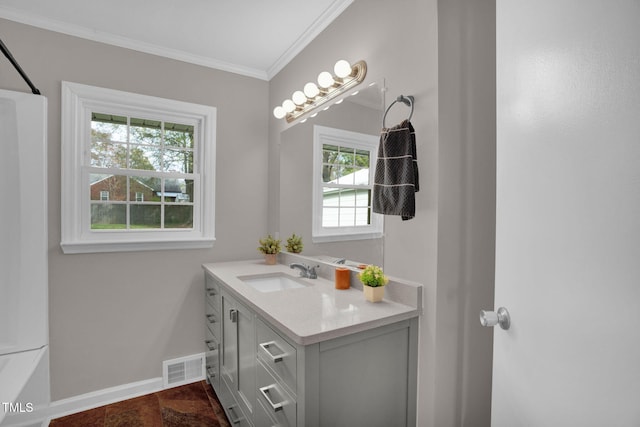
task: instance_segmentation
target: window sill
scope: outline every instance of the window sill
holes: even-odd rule
[[[144,251],[167,250],[194,249],[204,249],[213,247],[215,239],[211,238],[204,238],[202,239],[173,240],[135,241],[102,242],[98,241],[84,242],[61,242],[60,245],[64,254],[102,253],[113,252],[125,252]]]
[[[376,239],[382,238],[383,234],[382,232],[371,232],[373,233],[350,234],[323,235],[316,235],[312,236],[312,242],[315,243],[336,242],[345,241],[361,240]]]

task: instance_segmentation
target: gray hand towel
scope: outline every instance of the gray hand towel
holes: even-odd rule
[[[406,119],[400,124],[391,128],[386,128],[382,130],[374,179],[373,198],[373,212],[389,215],[400,215],[404,221],[415,217],[415,192],[419,191],[419,185],[415,133],[413,125]]]

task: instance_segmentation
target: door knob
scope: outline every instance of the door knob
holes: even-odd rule
[[[496,311],[498,312],[481,310],[480,313],[480,322],[482,326],[488,327],[492,327],[496,325],[500,325],[501,329],[508,330],[510,326],[510,317],[509,313],[505,307],[501,307]]]

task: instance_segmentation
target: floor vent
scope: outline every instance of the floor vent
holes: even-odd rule
[[[186,384],[205,379],[205,353],[193,355],[165,361],[163,363],[163,387],[168,388]]]

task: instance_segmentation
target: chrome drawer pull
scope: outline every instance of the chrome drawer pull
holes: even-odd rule
[[[278,403],[274,403],[270,397],[270,390],[275,389],[275,385],[270,385],[268,386],[259,388],[260,391],[267,401],[271,406],[274,412],[277,412],[282,410],[284,406],[284,405],[288,403],[286,400],[282,400],[284,401]]]
[[[209,351],[214,351],[218,349],[218,346],[215,340],[205,340],[205,343]]]
[[[209,377],[214,378],[215,378],[216,374],[216,372],[211,366],[207,366],[206,369],[206,371]]]
[[[273,363],[276,363],[282,361],[284,357],[288,356],[288,354],[278,347],[275,341],[269,341],[271,342],[260,343],[259,345],[269,356],[272,360]],[[275,347],[279,352],[278,354],[274,354],[268,349],[271,347]]]
[[[229,415],[229,420],[230,420],[232,424],[239,424],[242,420],[243,419],[242,417],[238,417],[236,413],[235,412],[234,406],[231,406],[227,408],[227,411]]]
[[[217,295],[217,293],[215,289],[213,288],[207,288],[206,290],[209,296],[213,296]]]
[[[214,323],[216,322],[215,317],[215,315],[213,314],[210,314],[206,315],[207,320],[208,318],[209,323]]]

